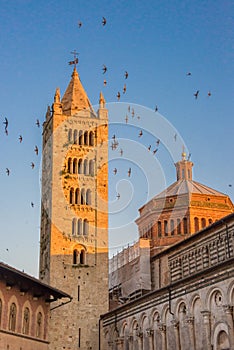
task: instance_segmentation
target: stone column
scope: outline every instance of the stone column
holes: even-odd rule
[[[175,319],[174,318],[171,322],[174,328],[175,336],[176,344],[176,348],[177,350],[181,350],[180,334],[179,329],[179,321],[178,321]]]
[[[159,326],[158,326],[160,333],[161,331],[162,343],[162,350],[167,350],[167,346],[166,331],[166,325],[164,324],[159,324]]]
[[[204,326],[205,336],[205,347],[207,350],[211,350],[211,337],[210,316],[210,312],[207,310],[203,310],[205,311],[201,311],[201,313],[203,317]]]
[[[129,349],[129,350],[133,350],[133,336],[134,335],[130,334],[127,339],[128,339]]]
[[[124,337],[120,337],[116,339],[115,342],[117,346],[117,349],[120,350],[124,350]]]
[[[230,346],[230,350],[234,350],[234,332],[233,315],[233,307],[230,305],[223,305],[223,309],[225,313],[228,326],[229,334]]]
[[[108,349],[113,349],[113,341],[108,341]]]
[[[194,317],[191,316],[186,319],[186,323],[188,324],[189,333],[191,350],[196,350],[195,342],[194,327]]]
[[[146,329],[146,335],[149,339],[149,350],[154,350],[154,330],[152,329]]]
[[[138,341],[138,349],[141,350],[143,349],[143,333],[140,329],[137,333]]]

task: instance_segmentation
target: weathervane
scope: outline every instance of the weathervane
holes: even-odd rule
[[[69,65],[74,65],[76,69],[76,65],[78,64],[78,58],[77,57],[79,53],[75,52],[77,51],[75,50],[72,52],[70,53],[74,55],[74,60],[73,61],[69,61]]]

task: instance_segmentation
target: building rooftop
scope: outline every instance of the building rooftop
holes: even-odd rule
[[[18,286],[20,290],[26,292],[31,290],[35,297],[39,297],[43,295],[50,299],[46,301],[51,302],[63,298],[71,298],[71,296],[65,293],[42,282],[38,279],[16,269],[0,261],[0,276],[1,280],[5,280],[7,286]]]

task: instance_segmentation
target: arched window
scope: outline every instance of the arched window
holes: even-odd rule
[[[10,307],[9,320],[9,330],[14,332],[16,329],[16,315],[17,311],[16,304],[14,303],[12,303]]]
[[[80,253],[80,264],[85,264],[85,251],[82,249]]]
[[[73,174],[77,174],[77,160],[76,157],[73,161]]]
[[[22,333],[28,335],[29,333],[30,317],[30,311],[28,307],[27,306],[24,310],[23,321]]]
[[[94,175],[94,162],[95,161],[91,160],[89,162],[89,173],[90,175]]]
[[[164,235],[167,236],[168,236],[168,224],[167,220],[164,220]]]
[[[89,233],[89,223],[87,219],[84,219],[83,224],[83,233],[84,235],[88,235]]]
[[[208,221],[210,226],[213,222],[213,220],[210,218]]]
[[[71,166],[72,160],[70,157],[68,160],[68,173],[71,173]]]
[[[77,144],[77,130],[74,130],[74,139],[73,137],[74,144]]]
[[[3,304],[1,298],[0,301],[0,328],[1,326],[1,322],[2,314]]]
[[[80,204],[80,191],[78,187],[75,192],[75,204]]]
[[[91,205],[91,191],[89,188],[86,192],[86,203],[87,205]]]
[[[69,202],[70,204],[74,204],[74,188],[72,188],[70,189]]]
[[[177,234],[180,235],[181,235],[181,220],[179,219],[177,219]]]
[[[42,336],[42,313],[40,312],[38,312],[36,322],[36,337],[41,338]]]
[[[188,226],[187,219],[185,216],[183,219],[183,233],[186,234],[188,233]]]
[[[73,263],[75,266],[78,262],[78,251],[75,249],[73,252]]]
[[[79,145],[83,145],[83,133],[81,129],[79,132]]]
[[[206,219],[204,218],[201,219],[201,224],[202,228],[205,228],[206,226]]]
[[[158,225],[157,223],[158,229],[158,237],[161,237],[162,235],[162,228],[161,221],[158,221]]]
[[[174,233],[174,221],[172,218],[170,221],[170,228],[171,234],[173,237]]]
[[[86,201],[85,191],[84,187],[81,191],[81,205],[85,205],[86,204],[85,199]]]
[[[82,235],[82,219],[80,219],[78,220],[78,224],[77,231],[78,235]]]
[[[68,141],[71,142],[72,140],[72,129],[69,129],[68,134]]]
[[[79,158],[78,165],[78,174],[82,174],[82,163],[83,163],[81,158],[80,160]]]
[[[94,133],[91,131],[89,134],[89,144],[90,146],[94,146]]]
[[[72,234],[73,236],[76,235],[76,221],[77,223],[76,218],[73,218],[72,223]]]
[[[86,130],[84,133],[84,145],[88,145],[89,140],[88,137],[88,133]]]
[[[88,161],[86,158],[84,161],[84,172],[83,172],[86,176],[88,173]]]
[[[194,226],[195,232],[199,231],[199,220],[196,216],[194,219]]]

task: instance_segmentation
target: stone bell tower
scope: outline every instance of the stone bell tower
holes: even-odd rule
[[[70,303],[51,310],[51,316],[49,328],[49,348],[55,350],[68,349],[73,350],[81,349],[98,350],[99,328],[99,315],[108,311],[108,114],[102,93],[100,94],[99,107],[96,115],[93,109],[81,82],[75,66],[71,80],[61,100],[60,91],[56,89],[52,111],[48,108],[43,128],[42,192],[41,205],[40,269],[40,279],[51,285],[71,295],[73,299]]]

